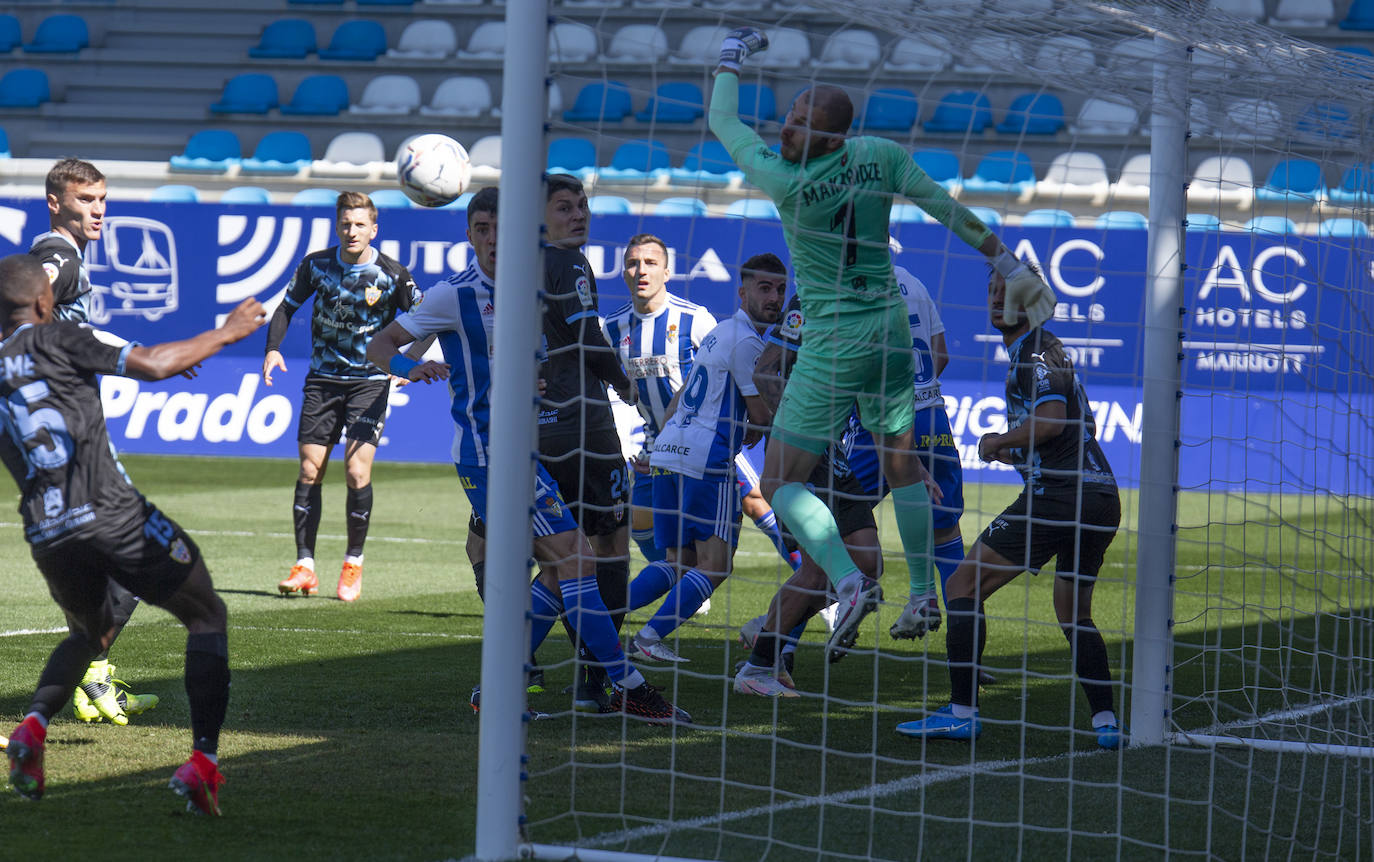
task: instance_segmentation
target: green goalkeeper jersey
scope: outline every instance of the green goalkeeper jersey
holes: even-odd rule
[[[991,233],[976,216],[955,201],[915,163],[909,152],[891,140],[867,136],[849,138],[838,150],[803,164],[786,161],[738,118],[738,76],[724,71],[716,77],[709,112],[709,124],[747,179],[766,193],[778,206],[800,297],[809,323],[837,323],[841,312],[904,306],[895,280],[889,249],[889,217],[894,194],[901,193],[942,223],[976,250]]]

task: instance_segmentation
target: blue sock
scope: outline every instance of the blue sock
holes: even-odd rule
[[[962,537],[957,537],[947,542],[936,546],[933,550],[936,568],[939,576],[942,600],[947,601],[945,590],[948,581],[965,556],[964,546]]]
[[[794,627],[787,635],[789,642],[795,644],[803,635],[807,627],[808,621],[804,620]]]
[[[689,569],[669,593],[660,608],[647,625],[663,639],[696,613],[713,592],[714,586],[706,576],[694,569]]]
[[[563,611],[563,601],[553,593],[539,580],[535,580],[531,587],[531,656],[535,652]]]
[[[765,515],[754,520],[755,525],[767,536],[783,559],[791,565],[790,552],[785,543],[774,512],[770,509]]]
[[[611,621],[609,613],[600,595],[596,577],[591,576],[559,581],[566,615],[571,625],[596,660],[600,662],[613,682],[621,681],[630,671],[622,650],[619,637]]]
[[[650,563],[658,562],[665,559],[665,552],[654,544],[654,531],[652,527],[646,530],[632,530],[631,536],[646,561]]]
[[[645,607],[665,595],[678,581],[677,569],[671,564],[665,561],[653,562],[640,572],[630,584],[628,605],[630,610],[636,610]]]

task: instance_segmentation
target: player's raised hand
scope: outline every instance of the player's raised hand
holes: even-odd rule
[[[1043,324],[1053,316],[1056,303],[1055,295],[1050,287],[1034,272],[1023,265],[1006,277],[1006,290],[1003,311],[1003,321],[1009,325],[1014,325],[1017,321],[1018,312],[1024,309],[1030,327],[1034,328]]]
[[[760,29],[746,26],[732,30],[722,39],[719,61],[719,67],[735,72],[739,71],[740,65],[745,58],[768,47],[768,39]]]
[[[275,369],[279,369],[284,373],[288,371],[284,358],[280,352],[276,350],[269,350],[264,357],[262,372],[264,383],[269,387],[273,385],[272,373]]]
[[[428,384],[448,379],[451,367],[446,363],[428,360],[418,364],[408,372],[407,378],[411,381],[416,382],[422,381]]]
[[[229,343],[237,342],[255,331],[266,322],[267,318],[265,308],[257,299],[250,297],[241,302],[228,316],[220,329],[229,339]]]

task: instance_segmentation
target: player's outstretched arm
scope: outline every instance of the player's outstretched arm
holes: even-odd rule
[[[369,361],[392,374],[409,380],[430,383],[447,379],[451,367],[446,363],[431,361],[418,362],[400,353],[401,347],[414,341],[415,337],[394,319],[371,339],[365,352]]]
[[[240,303],[228,316],[221,326],[184,340],[159,344],[148,347],[133,346],[125,359],[125,376],[150,381],[161,380],[183,372],[217,353],[224,347],[241,340],[256,331],[266,320],[266,313],[261,303],[252,297]]]

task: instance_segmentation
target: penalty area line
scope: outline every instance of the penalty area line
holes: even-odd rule
[[[195,536],[294,539],[294,533],[227,530],[209,530],[182,527],[188,534]],[[448,539],[420,537],[412,538],[385,536],[369,534],[367,541],[374,542],[424,545],[461,546],[466,544],[466,539],[461,541]],[[317,538],[334,541],[347,541],[347,536],[343,534],[320,533]],[[16,522],[0,522],[0,528],[15,528],[24,526]]]

